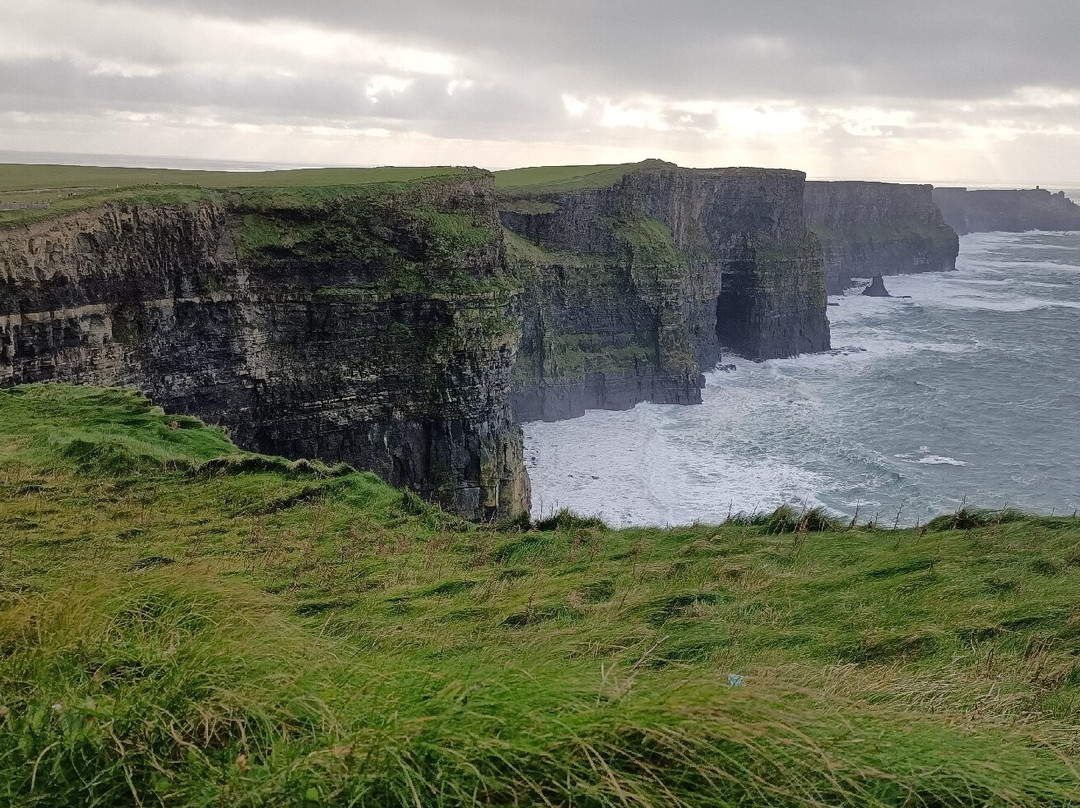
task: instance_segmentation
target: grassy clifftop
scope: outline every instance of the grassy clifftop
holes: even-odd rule
[[[1080,657],[1080,519],[958,513],[920,530],[848,529],[796,514],[710,526],[615,531],[565,514],[541,524],[488,528],[458,521],[362,473],[239,453],[220,431],[155,410],[136,393],[46,385],[0,392],[0,803],[18,805],[1075,805],[1080,798]]]
[[[112,201],[127,201],[145,204],[179,204],[221,197],[221,192],[241,189],[272,189],[284,200],[298,200],[305,203],[314,198],[329,196],[357,186],[395,185],[433,178],[465,176],[473,170],[450,167],[401,167],[301,169],[254,172],[244,172],[10,164],[0,166],[0,226],[26,223],[92,207]],[[273,191],[265,190],[260,196],[264,201]]]
[[[664,167],[674,168],[674,165],[657,159],[650,159],[636,163],[556,166],[542,166],[503,170],[494,172],[496,187],[505,197],[607,188],[613,186],[629,174],[639,171]]]

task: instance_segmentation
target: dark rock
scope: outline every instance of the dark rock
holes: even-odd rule
[[[874,276],[870,284],[862,290],[862,295],[866,296],[883,297],[891,297],[884,284],[882,275],[879,274]]]
[[[194,206],[112,204],[0,232],[0,385],[54,381],[140,388],[169,411],[193,414],[225,427],[241,447],[266,453],[347,461],[471,518],[504,518],[529,510],[529,482],[523,466],[521,428],[512,420],[507,397],[518,332],[511,284],[489,282],[505,274],[492,179],[486,172],[469,172],[452,181],[413,183],[377,196],[358,191],[305,208],[276,211],[246,208],[242,196],[227,206],[210,200]],[[429,209],[493,235],[487,244],[460,250],[431,229]],[[263,248],[246,242],[251,219],[264,223],[264,232],[323,232],[334,248],[297,239]],[[402,278],[403,265],[426,277],[421,292]]]
[[[730,363],[728,364],[718,364],[715,369],[716,371],[721,372],[728,373],[733,372],[737,370],[737,365]]]
[[[865,277],[871,271],[885,275],[954,270],[959,247],[958,237],[942,217],[931,186],[874,182],[807,182],[805,195],[807,221],[822,245],[829,294],[839,294],[852,285],[852,277]]]
[[[1080,230],[1080,207],[1065,196],[1064,192],[1050,193],[1047,189],[1021,190],[973,190],[943,187],[933,189],[933,198],[947,223],[959,233],[1004,231],[1009,232],[1020,232],[1032,230]]]
[[[661,403],[700,403],[701,372],[719,362],[722,344],[747,357],[770,358],[824,350],[829,344],[823,271],[817,247],[802,218],[804,175],[795,171],[754,169],[691,170],[652,161],[637,167],[609,187],[559,192],[507,192],[501,199],[503,225],[523,241],[509,240],[509,260],[526,287],[521,299],[523,335],[514,372],[513,409],[518,420],[556,420],[582,415],[588,408],[625,409],[645,400]]]
[[[530,493],[518,420],[567,418],[591,408],[628,408],[639,402],[699,403],[704,370],[718,364],[722,344],[755,361],[829,349],[824,272],[818,245],[803,220],[803,174],[793,171],[754,169],[689,170],[651,161],[608,188],[539,195],[538,204],[498,209],[491,174],[478,171],[390,186],[344,188],[306,203],[303,194],[277,199],[272,192],[237,192],[187,205],[114,203],[0,231],[0,385],[53,381],[139,388],[168,410],[192,414],[225,427],[240,446],[260,452],[349,462],[471,518],[501,519],[528,512]]]
[[[824,353],[830,356],[849,355],[853,353],[863,353],[868,350],[864,348],[855,346],[842,346],[844,347],[834,348]]]

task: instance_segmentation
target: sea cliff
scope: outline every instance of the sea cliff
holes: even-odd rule
[[[491,173],[469,169],[357,173],[349,184],[319,184],[319,175],[282,173],[282,185],[200,187],[189,185],[64,194],[50,205],[6,212],[0,220],[0,386],[46,381],[138,388],[163,407],[223,426],[241,447],[260,452],[349,462],[473,519],[504,519],[528,511],[531,491],[522,456],[521,420],[572,417],[591,407],[628,407],[640,401],[700,402],[701,371],[715,366],[726,348],[750,358],[780,357],[829,348],[825,282],[818,242],[805,226],[801,172],[757,169],[690,170],[651,161],[607,171],[607,180],[497,191]]]
[[[931,186],[876,182],[846,181],[842,182],[807,182],[805,191],[806,213],[809,225],[821,242],[829,294],[839,294],[852,285],[852,278],[952,270],[959,250],[958,237],[943,218],[935,203]]]
[[[692,170],[653,160],[572,181],[516,183],[516,171],[501,177],[500,210],[512,269],[522,280],[523,337],[514,370],[513,409],[518,420],[555,420],[579,415],[589,408],[622,409],[644,400],[665,403],[699,403],[702,371],[714,367],[724,347],[749,358],[774,358],[828,349],[829,343],[824,277],[818,244],[803,220],[803,173],[792,171],[739,168]]]
[[[965,188],[940,187],[933,190],[933,197],[946,222],[959,234],[1000,231],[1017,232],[1032,230],[1080,230],[1080,208],[1062,192],[1052,193],[1045,189],[1013,190],[969,190]]]
[[[529,487],[522,461],[521,429],[512,421],[506,397],[520,329],[513,308],[515,284],[507,278],[491,176],[485,172],[462,172],[419,182],[282,191],[206,192],[182,203],[118,201],[0,231],[0,385],[49,380],[138,388],[172,411],[194,414],[226,427],[237,443],[256,451],[348,461],[472,518],[503,518],[529,509]]]

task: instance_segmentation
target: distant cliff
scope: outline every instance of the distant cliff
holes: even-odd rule
[[[523,337],[514,368],[512,402],[518,420],[572,418],[590,408],[627,408],[640,401],[690,403],[700,401],[701,371],[717,364],[722,346],[751,358],[773,358],[829,348],[824,278],[819,249],[803,218],[803,173],[791,171],[754,169],[691,170],[649,160],[602,186],[560,189],[526,186],[500,192],[501,221],[506,228],[511,267],[522,280]]]
[[[948,225],[935,205],[931,186],[874,182],[851,181],[847,182],[807,182],[805,190],[806,215],[810,227],[821,241],[829,294],[840,294],[852,284],[852,278],[946,270],[954,269],[959,247],[957,235]]]
[[[138,387],[169,410],[194,414],[226,426],[237,443],[252,450],[348,461],[470,517],[505,517],[529,509],[529,485],[522,461],[522,436],[507,407],[509,377],[520,332],[513,306],[515,283],[507,278],[490,174],[470,172],[407,184],[215,193],[184,203],[112,201],[89,210],[0,231],[0,384],[53,380]]]
[[[1021,232],[1031,230],[1080,230],[1080,207],[1061,192],[1052,194],[1045,189],[1023,190],[976,190],[943,187],[934,189],[933,197],[946,222],[959,234],[974,232]]]

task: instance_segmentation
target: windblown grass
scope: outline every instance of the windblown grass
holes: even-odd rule
[[[0,165],[0,227],[22,225],[114,202],[150,205],[187,205],[209,200],[222,200],[224,191],[244,189],[256,204],[308,204],[312,199],[329,198],[378,185],[393,185],[442,177],[462,176],[473,170],[453,167],[396,167],[295,169],[251,172],[12,164]]]
[[[494,529],[464,523],[361,472],[239,453],[220,431],[156,411],[138,394],[49,385],[0,391],[0,805],[572,805],[576,806],[717,805],[1076,805],[1080,799],[1080,599],[1080,519],[1025,517],[963,519],[919,530],[850,529],[794,509],[717,526],[613,531],[597,521],[560,513],[544,525],[513,524]]]

